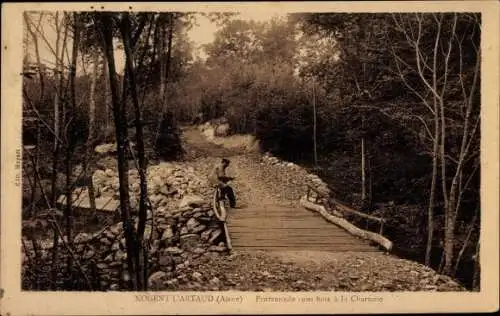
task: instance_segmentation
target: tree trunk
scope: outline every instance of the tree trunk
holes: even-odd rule
[[[455,276],[458,270],[459,265],[462,257],[465,251],[466,250],[475,227],[476,221],[479,211],[479,205],[476,209],[474,216],[471,222],[465,239],[461,249],[458,254],[456,260],[453,270],[453,275]]]
[[[128,177],[128,166],[125,153],[127,146],[127,124],[120,103],[118,82],[116,76],[116,70],[114,57],[113,36],[113,21],[110,13],[101,13],[100,15],[102,22],[102,30],[104,37],[104,47],[106,57],[108,64],[108,70],[110,82],[111,97],[116,134],[119,183],[119,187],[121,216],[123,224],[126,242],[127,254],[128,272],[130,276],[129,286],[131,290],[137,290],[138,286],[135,278],[136,272],[136,261],[135,257],[136,251],[135,228],[130,217],[130,207]]]
[[[166,35],[165,37],[166,29],[166,24],[162,21],[160,25],[160,34],[159,38],[160,52],[160,78],[159,95],[161,108],[163,111],[163,103],[165,96],[165,88],[166,66]],[[164,20],[164,16],[165,12],[160,14],[160,20]]]
[[[456,209],[458,201],[459,192],[457,192],[458,186],[458,178],[465,164],[465,159],[469,152],[468,142],[470,141],[468,137],[472,137],[469,132],[470,117],[472,113],[473,103],[473,98],[478,81],[480,65],[480,50],[477,54],[473,81],[467,105],[466,115],[464,119],[464,124],[459,155],[459,159],[453,179],[451,184],[448,198],[445,201],[445,216],[446,220],[445,233],[445,261],[443,271],[444,274],[451,274],[454,245],[454,233],[456,222]],[[441,101],[441,108],[444,108],[444,104]],[[446,157],[442,157],[443,161]]]
[[[65,211],[66,225],[66,236],[68,245],[72,245],[72,236],[73,218],[72,199],[73,187],[71,179],[72,177],[72,157],[74,145],[72,117],[69,116],[76,112],[76,87],[75,83],[76,77],[76,72],[79,44],[80,46],[80,26],[79,15],[75,12],[73,15],[73,33],[74,33],[72,49],[72,56],[70,74],[69,78],[70,84],[70,109],[66,113],[66,136],[67,144],[65,161],[66,159],[66,207]],[[73,263],[71,256],[68,256],[68,275],[71,276]]]
[[[317,129],[317,125],[316,106],[316,101],[315,82],[313,78],[312,94],[313,114],[313,146],[314,160],[314,164],[316,167],[318,163],[317,150],[317,134],[316,136]]]
[[[361,199],[363,203],[366,201],[366,178],[365,169],[366,171],[365,164],[365,148],[364,137],[362,137],[361,142],[361,176],[362,186]]]
[[[110,117],[109,108],[111,107],[111,103],[109,89],[109,82],[110,82],[108,69],[107,68],[107,60],[105,56],[104,55],[103,62],[104,82],[104,95],[105,107],[104,105],[105,111],[105,129],[106,131],[110,129]]]
[[[87,188],[88,192],[91,211],[93,215],[94,219],[98,218],[97,217],[96,209],[95,192],[93,184],[93,177],[92,179],[93,171],[92,157],[93,151],[93,144],[95,137],[95,127],[96,105],[96,97],[95,90],[97,81],[99,60],[99,56],[97,51],[92,51],[93,63],[93,70],[91,76],[91,80],[89,100],[89,130],[86,147],[86,153],[84,159],[84,164],[85,176],[87,179]]]
[[[312,202],[308,201],[306,197],[302,197],[300,200],[300,205],[309,210],[317,212],[323,216],[326,220],[335,224],[341,227],[353,235],[365,239],[370,240],[384,247],[388,251],[392,251],[393,243],[382,235],[361,229],[351,223],[340,216],[332,215],[326,210],[324,206],[316,204]]]
[[[167,50],[166,62],[165,67],[165,77],[164,84],[165,86],[164,91],[165,91],[164,95],[164,99],[162,100],[163,112],[167,111],[166,110],[167,103],[168,85],[169,76],[172,52],[173,29],[174,27],[174,18],[171,13],[170,15],[169,13],[169,23],[167,43],[168,43]]]
[[[51,185],[51,203],[52,207],[56,206],[58,190],[57,185],[57,173],[59,158],[60,145],[58,139],[60,139],[61,113],[60,107],[63,93],[64,79],[63,69],[64,61],[64,57],[68,34],[69,28],[67,17],[67,13],[64,13],[61,23],[64,28],[63,44],[60,52],[60,56],[56,56],[56,68],[59,71],[56,77],[58,80],[54,98],[54,138],[53,161]],[[57,262],[59,251],[59,237],[56,231],[54,229],[53,236],[52,259],[52,269],[51,273],[52,281],[52,289],[57,290],[57,275],[59,271]],[[58,51],[58,45],[56,45],[56,55]]]
[[[434,133],[433,156],[433,160],[432,175],[430,191],[428,210],[427,241],[425,259],[425,265],[430,266],[431,262],[431,256],[433,244],[434,222],[434,216],[435,198],[437,179],[438,168],[439,132],[439,120],[436,112],[434,120]]]
[[[43,71],[43,66],[41,62],[39,46],[38,42],[38,38],[36,34],[33,30],[31,26],[31,21],[28,16],[28,13],[24,12],[24,19],[27,29],[31,36],[32,36],[35,50],[35,55],[37,63],[39,77],[40,83],[40,89],[39,102],[43,102],[44,97],[45,83]],[[40,15],[39,25],[40,24],[43,14],[42,12]]]
[[[146,173],[147,167],[145,157],[144,140],[142,126],[141,113],[138,99],[135,72],[133,65],[134,56],[133,55],[133,50],[130,46],[130,22],[128,13],[124,13],[124,15],[121,26],[121,30],[126,56],[126,67],[128,71],[129,85],[135,112],[136,141],[137,143],[139,166],[138,170],[140,177],[140,189],[139,220],[137,232],[136,275],[138,289],[147,290],[147,282],[144,278],[147,261],[147,258],[144,258],[145,254],[143,250],[143,239],[145,228],[145,224],[147,217],[147,184]]]
[[[474,290],[479,291],[480,291],[480,284],[481,278],[480,273],[481,275],[480,255],[480,239],[479,239],[476,245],[476,249],[475,262],[473,278],[473,284],[472,286]]]
[[[165,30],[165,25],[166,25],[164,20],[161,21],[160,44],[161,48],[160,71],[160,92],[161,114],[166,113],[167,107],[167,97],[168,91],[167,91],[172,51],[172,44],[173,32],[174,20],[172,15],[170,13],[163,15],[163,18],[168,18],[168,30]],[[154,141],[155,144],[158,140],[161,122],[163,115],[160,115],[158,121]],[[160,15],[160,20],[162,17],[162,15]]]
[[[38,120],[36,126],[37,133],[36,136],[36,144],[34,158],[34,162],[33,169],[35,173],[38,173],[38,167],[40,152],[40,123]],[[34,183],[32,184],[31,201],[30,200],[31,205],[30,216],[36,216],[36,201],[37,197],[36,190],[37,192],[36,186],[37,182],[36,184],[37,179],[34,176]]]
[[[56,61],[58,65],[58,73],[57,77],[58,79],[57,88],[55,92],[54,103],[54,145],[53,156],[52,179],[51,187],[52,191],[51,202],[54,207],[56,204],[58,190],[57,185],[57,172],[59,161],[59,153],[61,145],[58,140],[61,134],[60,130],[60,126],[65,125],[60,121],[64,118],[61,117],[62,111],[61,112],[63,94],[64,80],[63,67],[64,61],[64,57],[68,34],[69,29],[69,25],[67,17],[67,13],[64,13],[62,24],[64,24],[65,30],[64,32],[63,43],[60,56],[61,57],[57,56]]]
[[[367,159],[368,179],[368,191],[367,195],[368,205],[370,209],[371,209],[373,201],[373,188],[372,186],[373,182],[372,180],[373,176],[371,162],[371,155],[367,155]]]

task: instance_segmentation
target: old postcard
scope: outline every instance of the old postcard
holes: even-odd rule
[[[499,3],[494,1],[369,2],[100,3],[56,4],[44,3],[4,4],[2,12],[1,219],[0,311],[1,315],[110,314],[305,314],[496,311],[499,304]]]

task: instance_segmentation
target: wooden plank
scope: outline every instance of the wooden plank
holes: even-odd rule
[[[299,246],[247,246],[233,245],[233,249],[238,250],[254,250],[252,251],[259,250],[277,251],[298,250],[310,250],[317,251],[340,252],[379,252],[379,250],[375,248],[371,247],[351,247],[353,246],[345,247],[330,248],[318,247],[311,247],[307,249]]]
[[[227,225],[229,229],[233,249],[247,249],[260,250],[264,249],[277,250],[317,250],[334,252],[341,251],[379,251],[377,247],[373,247],[366,241],[351,235],[343,229],[331,224],[318,214],[312,213],[300,208],[274,205],[260,208],[252,208],[247,211],[229,212]]]
[[[329,251],[336,251],[341,249],[352,250],[361,250],[366,251],[368,250],[377,252],[379,251],[376,247],[372,247],[368,245],[359,245],[345,244],[325,246],[323,245],[308,245],[305,249],[304,245],[296,244],[297,245],[290,244],[284,245],[286,244],[254,244],[250,245],[244,244],[240,244],[235,241],[232,245],[233,249],[244,248],[252,248],[256,249],[258,248],[262,249],[269,248],[278,248],[287,249],[291,248],[305,250],[317,250],[319,249]]]

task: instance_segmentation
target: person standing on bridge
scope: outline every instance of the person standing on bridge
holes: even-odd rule
[[[221,187],[222,196],[223,198],[227,197],[229,199],[230,207],[232,208],[236,208],[236,200],[233,189],[227,184],[227,182],[234,179],[233,177],[227,177],[226,170],[230,163],[229,159],[223,158],[211,171],[208,177],[211,184],[215,187]]]

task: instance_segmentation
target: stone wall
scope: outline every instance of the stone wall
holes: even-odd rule
[[[174,274],[188,266],[192,260],[200,256],[227,252],[224,234],[211,209],[211,190],[205,178],[198,175],[194,168],[181,163],[162,163],[158,165],[150,166],[147,171],[148,195],[153,211],[149,211],[144,239],[150,241],[148,248],[149,260],[150,287],[154,289],[159,280],[166,281]],[[127,271],[127,257],[122,222],[116,222],[116,214],[108,214],[115,219],[113,224],[93,234],[84,229],[76,234],[72,248],[74,255],[84,268],[86,274],[94,284],[94,289],[105,290],[119,290],[125,288],[125,280],[129,277]],[[115,169],[109,166],[103,170],[97,170],[92,177],[97,196],[107,196],[119,202],[118,185],[118,175]],[[40,241],[41,253],[40,261],[36,264],[40,281],[49,280],[52,264],[52,239],[48,238]],[[140,184],[138,172],[134,169],[129,171],[130,200],[133,214],[138,210]],[[59,275],[58,279],[62,280],[67,258],[69,254],[65,247],[60,247],[60,254],[56,263]],[[25,270],[30,266],[28,256],[23,246],[23,276],[29,280],[29,274]],[[32,261],[34,253],[32,245],[29,241],[25,240],[26,249]],[[58,289],[75,288],[79,286],[65,284],[61,281],[58,285]],[[81,275],[76,278],[81,286],[85,289],[83,277]],[[23,284],[23,288],[30,289],[32,282],[28,281]],[[84,189],[80,189],[77,194],[87,194]]]
[[[224,254],[228,250],[225,243],[225,237],[209,206],[204,203],[200,205],[191,204],[184,207],[176,212],[155,214],[152,227],[149,223],[145,233],[145,240],[152,240],[148,247],[150,284],[153,289],[158,280],[159,276],[166,278],[183,269],[195,258],[215,252]],[[93,234],[81,233],[77,234],[74,239],[73,252],[88,276],[94,284],[94,289],[105,290],[118,290],[123,288],[124,282],[128,278],[127,265],[127,256],[122,221]],[[39,278],[50,278],[48,274],[52,267],[52,240],[45,240],[40,243],[42,247],[41,254],[41,261],[38,266],[40,271],[46,271],[46,275]],[[57,263],[61,278],[66,265],[66,259],[69,255],[65,248],[61,247]],[[27,267],[29,260],[23,248],[23,268]],[[33,256],[31,244],[26,241],[27,249],[31,256]]]

